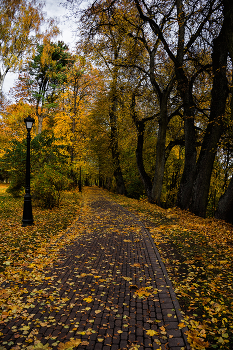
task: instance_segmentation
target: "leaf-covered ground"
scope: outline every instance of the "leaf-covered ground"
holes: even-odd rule
[[[233,227],[225,222],[213,219],[204,219],[197,217],[186,211],[182,211],[177,208],[166,210],[142,200],[138,201],[121,196],[111,195],[116,201],[138,216],[144,221],[154,240],[162,257],[184,313],[184,322],[189,327],[188,339],[193,349],[233,349]]]
[[[135,214],[143,221],[150,232],[159,250],[168,271],[184,313],[184,323],[189,327],[188,338],[193,349],[224,349],[229,350],[233,348],[233,231],[232,226],[220,221],[200,218],[178,209],[162,209],[145,201],[139,201],[120,196],[112,195],[104,190],[104,195],[109,196]],[[25,228],[21,227],[23,199],[15,200],[5,192],[6,186],[0,185],[0,223],[1,227],[0,244],[0,282],[5,283],[5,287],[0,289],[1,322],[11,317],[20,310],[21,296],[25,291],[20,287],[25,282],[35,281],[39,283],[45,279],[45,270],[49,268],[58,257],[60,249],[77,237],[77,231],[72,237],[72,230],[68,236],[63,234],[79,213],[80,197],[79,193],[66,193],[60,207],[52,210],[43,210],[33,207],[35,225]],[[69,346],[74,349],[75,344]],[[28,306],[22,305],[22,309]],[[27,328],[22,332],[28,332]],[[36,348],[41,348],[39,344]]]
[[[23,291],[20,287],[21,284],[34,280],[38,281],[42,280],[44,275],[43,271],[53,263],[57,256],[61,247],[73,239],[71,234],[68,238],[63,236],[67,229],[73,222],[78,213],[80,206],[80,194],[75,192],[66,192],[63,196],[60,207],[50,210],[41,209],[38,207],[33,206],[33,210],[34,226],[22,227],[23,202],[23,198],[16,199],[6,192],[7,186],[0,183],[0,284],[5,283],[6,288],[0,288],[0,308],[4,310],[1,314],[1,320],[5,319],[19,307],[18,301]]]
[[[70,350],[78,348],[116,350],[156,349],[161,350],[173,346],[177,346],[184,350],[184,340],[182,334],[184,326],[179,320],[169,292],[170,285],[167,285],[160,264],[151,251],[150,241],[143,227],[136,218],[115,203],[106,199],[106,193],[96,188],[89,188],[84,192],[82,208],[74,225],[64,235],[62,230],[57,236],[55,231],[45,239],[42,248],[37,245],[37,252],[31,247],[32,252],[28,261],[26,256],[17,262],[13,258],[5,260],[9,262],[2,273],[2,277],[7,283],[6,288],[2,288],[0,327],[0,349],[22,350],[47,349]],[[54,225],[63,220],[61,207],[53,218]],[[30,238],[35,227],[21,233]],[[48,211],[44,218],[53,215],[54,211]],[[71,209],[67,201],[66,214]],[[36,223],[37,229],[39,232],[41,224]],[[14,221],[11,216],[8,222]],[[54,230],[52,224],[49,230]]]

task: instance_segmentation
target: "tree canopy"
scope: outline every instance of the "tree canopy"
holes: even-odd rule
[[[40,30],[42,24],[45,24],[45,20],[42,11],[42,5],[35,0],[30,1],[22,0],[1,0],[0,5],[0,92],[2,95],[2,89],[5,78],[8,72],[11,71],[15,72],[21,70],[26,59],[34,53],[37,42],[42,39],[43,35]],[[50,20],[48,24],[48,29],[46,35],[48,39],[59,32],[58,28],[54,25],[54,21]]]
[[[232,196],[232,109],[232,17],[233,5],[227,0],[196,1],[172,0],[155,0],[148,2],[137,0],[104,1],[99,0],[79,8],[77,0],[65,2],[79,21],[76,53],[71,53],[65,43],[53,41],[50,36],[44,37],[42,44],[35,36],[29,47],[34,49],[33,54],[24,65],[18,65],[20,76],[14,90],[15,104],[7,103],[3,106],[1,140],[3,146],[7,148],[9,141],[7,137],[12,120],[19,120],[29,112],[36,117],[35,134],[47,130],[55,135],[56,143],[62,145],[64,154],[69,157],[70,169],[67,174],[76,184],[80,181],[104,186],[117,192],[138,198],[145,196],[151,202],[164,207],[175,206],[189,210],[199,216],[214,216],[232,222],[233,205]],[[22,1],[12,1],[12,5],[2,15],[2,23],[13,17],[17,23],[16,13],[24,6]],[[22,138],[22,132],[17,131],[10,139]],[[7,37],[3,32],[2,39],[7,46]],[[35,2],[30,5],[38,8]],[[1,5],[4,9],[4,0]]]

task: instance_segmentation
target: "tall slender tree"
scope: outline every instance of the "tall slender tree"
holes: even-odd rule
[[[22,99],[26,94],[26,99],[35,106],[35,114],[38,120],[38,134],[42,132],[43,119],[46,117],[50,108],[54,107],[57,101],[58,97],[62,90],[62,86],[66,80],[67,71],[66,70],[68,66],[73,64],[72,57],[68,50],[68,46],[62,42],[54,43],[47,40],[42,44],[38,44],[36,53],[26,66],[24,75],[20,76],[19,81],[21,85],[21,89],[18,93]]]

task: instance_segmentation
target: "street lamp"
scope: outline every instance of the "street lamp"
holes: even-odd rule
[[[32,207],[31,203],[30,186],[30,141],[31,139],[30,132],[35,121],[34,119],[29,116],[28,117],[24,119],[27,131],[27,146],[26,167],[26,184],[25,188],[24,205],[23,215],[22,226],[33,225]]]

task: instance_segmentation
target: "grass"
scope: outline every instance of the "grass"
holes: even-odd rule
[[[6,267],[18,268],[24,266],[33,259],[40,253],[45,250],[47,246],[53,242],[64,233],[67,228],[74,220],[78,213],[80,206],[81,195],[77,192],[64,192],[59,208],[49,209],[42,209],[33,205],[33,201],[32,200],[34,224],[33,226],[22,227],[23,203],[23,198],[18,198],[16,199],[6,192],[7,185],[3,184],[0,184],[0,262],[1,282],[6,278]]]
[[[184,318],[184,322],[188,327],[188,339],[193,349],[221,349],[228,350],[233,349],[233,226],[222,221],[211,219],[205,219],[197,217],[186,211],[182,211],[177,208],[165,210],[144,200],[137,200],[111,194],[110,197],[131,211],[142,220],[149,231],[162,257],[180,303]]]

